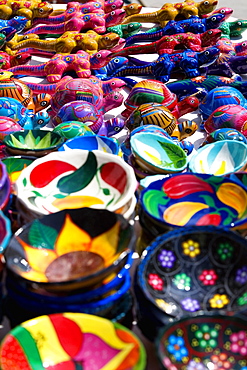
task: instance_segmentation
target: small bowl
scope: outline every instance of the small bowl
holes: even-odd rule
[[[118,368],[132,370],[144,370],[146,365],[146,353],[143,345],[133,332],[118,323],[114,323],[106,319],[92,315],[76,313],[63,313],[46,316],[41,316],[23,323],[14,329],[4,338],[1,348],[1,366],[2,370],[12,370],[25,364],[26,368],[61,368],[72,369],[76,367],[80,368],[91,369],[95,368],[100,369],[106,368],[110,370],[114,370]],[[13,352],[18,351],[18,356],[13,356]]]
[[[7,205],[9,200],[11,188],[10,180],[7,172],[5,164],[1,161],[0,162],[0,210],[5,209],[5,208]]]
[[[245,170],[247,166],[247,145],[242,142],[234,140],[223,140],[208,144],[199,149],[192,157],[188,165],[190,171],[198,173],[211,174],[217,176]]]
[[[6,217],[2,211],[0,209],[0,254],[2,254],[6,248],[12,234],[11,229],[11,224],[10,220]]]
[[[21,280],[47,290],[62,291],[89,287],[101,283],[105,278],[123,267],[129,254],[132,250],[135,238],[133,228],[121,215],[105,210],[99,210],[88,208],[66,210],[37,219],[17,231],[11,240],[5,252],[5,256],[7,268]]]
[[[8,135],[3,139],[3,143],[5,144],[7,152],[11,154],[18,155],[25,155],[37,157],[41,157],[46,155],[51,152],[56,151],[63,143],[66,140],[58,134],[51,131],[45,130],[22,130]]]
[[[118,155],[119,151],[119,146],[116,140],[111,138],[106,137],[104,136],[95,135],[93,136],[79,136],[66,141],[59,149],[59,151],[62,151],[78,149],[87,150],[100,150],[107,153],[114,154]]]
[[[163,228],[171,228],[198,225],[213,225],[226,227],[236,229],[246,228],[247,218],[247,188],[243,185],[224,177],[194,173],[185,173],[171,175],[161,180],[155,181],[150,184],[140,194],[140,203],[142,211],[152,223],[152,220]]]
[[[185,369],[235,369],[246,369],[247,365],[246,345],[247,339],[247,321],[240,318],[230,317],[222,315],[210,316],[203,315],[195,317],[182,319],[161,329],[155,344],[158,358],[162,369],[180,370]]]
[[[152,133],[139,132],[132,136],[131,135],[130,141],[131,149],[138,165],[143,169],[151,173],[174,173],[183,171],[187,165],[187,157],[184,151],[177,145],[171,140],[158,134]]]
[[[33,163],[23,170],[15,185],[17,196],[21,202],[25,204],[27,208],[39,214],[47,214],[54,213],[67,208],[77,208],[89,206],[94,208],[107,209],[112,211],[116,211],[127,204],[132,198],[137,186],[137,183],[133,169],[128,165],[118,156],[98,151],[90,151],[75,149],[68,151],[52,153],[42,158],[35,160]]]
[[[66,138],[64,139],[71,139],[75,137],[82,136],[92,136],[96,134],[85,124],[81,122],[77,121],[65,121],[67,122],[63,122],[56,126],[53,130],[54,133],[58,133],[61,136]]]

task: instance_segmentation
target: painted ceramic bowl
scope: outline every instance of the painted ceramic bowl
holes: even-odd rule
[[[247,220],[247,188],[244,186],[227,178],[210,175],[191,173],[172,174],[164,179],[153,182],[142,191],[140,195],[140,204],[143,212],[152,224],[152,220],[162,228],[169,228],[199,225],[213,225],[239,229],[246,226]]]
[[[5,208],[7,205],[9,200],[11,187],[10,181],[6,168],[5,164],[1,161],[0,162],[0,210]]]
[[[12,235],[11,230],[11,225],[10,221],[4,214],[0,209],[0,254],[2,254],[6,248],[10,239],[11,235]]]
[[[194,316],[201,313],[210,314],[220,313],[232,315],[240,314],[247,315],[247,248],[246,239],[227,229],[213,226],[195,226],[186,227],[158,236],[147,249],[143,252],[140,264],[137,268],[136,279],[136,284],[139,290],[138,297],[138,306],[140,313],[147,321],[154,322],[158,321],[164,325],[168,324],[172,320],[177,320],[185,316]]]
[[[189,162],[188,166],[189,170],[193,172],[200,173],[218,175],[225,175],[231,173],[245,170],[247,166],[247,146],[245,143],[235,140],[221,140],[210,144],[208,144],[199,149],[192,157]]]
[[[15,185],[18,198],[26,207],[40,215],[52,213],[68,208],[92,207],[116,211],[127,204],[131,199],[136,189],[137,183],[133,169],[128,165],[118,156],[98,151],[90,151],[74,149],[70,151],[52,153],[42,158],[35,160],[33,163],[23,170]]]
[[[144,370],[146,365],[146,355],[144,347],[140,341],[130,330],[119,324],[97,316],[77,313],[65,313],[46,316],[41,316],[32,320],[23,323],[14,329],[4,338],[1,349],[1,369],[8,370],[20,367],[20,363],[27,368],[34,369],[60,369],[64,368],[69,369],[83,368],[87,369],[101,369],[106,368],[110,370],[114,370],[121,367],[122,370]],[[18,351],[18,356],[12,355]]]
[[[93,136],[81,136],[70,139],[65,142],[59,149],[59,151],[74,150],[74,149],[89,150],[99,150],[108,153],[117,155],[119,152],[119,145],[115,139],[106,137],[104,136],[95,135]]]
[[[170,173],[181,172],[186,168],[187,164],[187,157],[184,151],[171,140],[165,137],[163,137],[157,134],[141,132],[131,136],[130,143],[132,152],[138,165],[145,170],[151,173]]]
[[[0,116],[0,141],[2,141],[6,135],[22,130],[22,127],[13,119],[9,117]]]
[[[63,137],[67,138],[65,139],[70,139],[79,136],[92,136],[96,134],[85,124],[81,122],[77,121],[67,121],[61,123],[54,128],[53,132],[57,133]]]
[[[130,225],[121,215],[105,210],[99,210],[88,208],[66,210],[37,219],[17,231],[11,240],[5,253],[7,268],[26,283],[35,283],[47,290],[69,290],[96,285],[112,273],[122,268],[126,261],[127,256],[131,252],[135,238],[133,229]]]
[[[10,134],[5,137],[3,141],[6,147],[7,152],[11,154],[18,155],[29,155],[39,157],[46,155],[51,152],[58,150],[59,146],[61,146],[65,140],[65,139],[58,134],[51,131],[41,130],[23,130]]]
[[[10,157],[6,157],[2,158],[2,161],[6,167],[7,172],[9,176],[12,185],[13,185],[19,176],[22,170],[32,163],[36,158],[34,157],[32,158],[28,156],[8,156]]]
[[[156,348],[159,361],[163,369],[181,370],[184,369],[200,369],[204,370],[217,369],[230,369],[239,370],[246,369],[247,365],[247,351],[246,347],[247,339],[247,322],[241,318],[237,318],[224,316],[203,316],[182,319],[161,329],[158,339],[156,341]]]

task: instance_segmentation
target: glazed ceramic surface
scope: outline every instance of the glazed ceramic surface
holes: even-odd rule
[[[4,214],[0,209],[0,253],[4,253],[3,252],[7,246],[11,236],[11,225],[10,221]]]
[[[53,132],[57,133],[61,136],[65,137],[66,139],[70,139],[74,137],[81,136],[87,136],[94,135],[94,132],[85,124],[81,122],[77,121],[67,121],[61,123],[54,128]]]
[[[137,283],[141,289],[147,301],[159,309],[160,317],[165,316],[167,321],[172,318],[178,319],[184,316],[196,315],[194,313],[226,313],[230,315],[241,313],[247,314],[247,273],[247,250],[246,240],[237,234],[226,229],[210,226],[203,227],[193,226],[174,231],[158,236],[148,248],[143,252],[142,259],[137,270]]]
[[[107,137],[96,135],[92,136],[82,136],[74,138],[71,139],[66,141],[59,149],[59,151],[74,150],[74,149],[91,150],[99,150],[107,153],[114,154],[118,154],[119,150],[119,146],[116,140]]]
[[[224,369],[245,370],[247,363],[247,324],[245,320],[223,316],[199,316],[197,317],[180,320],[174,324],[168,326],[161,330],[160,335],[156,343],[158,357],[164,369],[172,370],[199,369],[205,370],[216,369]]]
[[[124,162],[120,157],[99,151],[92,152],[84,150],[73,149],[73,151],[68,151],[51,153],[43,158],[38,159],[25,169],[22,172],[16,183],[16,187],[17,195],[23,204],[31,210],[39,214],[46,214],[53,213],[66,208],[78,208],[88,206],[96,208],[106,208],[112,211],[116,211],[125,205],[132,197],[136,188],[136,181],[134,173],[131,167]]]
[[[238,228],[247,222],[247,188],[242,185],[224,177],[219,177],[211,175],[186,173],[172,175],[161,180],[152,182],[146,189],[142,190],[140,197],[141,206],[144,212],[148,215],[150,219],[155,221],[162,225],[171,227],[199,225],[219,225],[231,228]]]
[[[11,184],[10,186],[10,181],[6,168],[6,167],[0,160],[0,210],[5,208],[9,200],[10,192]]]
[[[35,220],[17,231],[11,240],[5,255],[8,269],[24,279],[39,283],[46,283],[47,288],[51,287],[63,289],[66,285],[71,288],[72,285],[79,286],[91,286],[97,282],[101,281],[112,272],[115,271],[131,250],[134,237],[132,228],[122,216],[106,210],[97,210],[89,208],[81,208],[83,209],[67,210]]]
[[[4,117],[5,116],[1,116],[0,119],[0,141],[2,141],[5,136],[11,133],[18,131],[19,131],[23,128],[13,119]]]
[[[244,170],[247,166],[247,146],[245,143],[235,140],[221,140],[216,142],[208,144],[199,149],[192,157],[188,165],[190,171],[197,173],[201,173],[217,175],[225,175],[230,173],[239,171]]]
[[[120,368],[123,370],[144,370],[146,363],[146,356],[144,348],[142,344],[136,336],[129,330],[120,324],[114,323],[106,319],[91,315],[76,313],[65,313],[46,316],[41,316],[32,320],[25,322],[11,331],[5,338],[1,350],[1,366],[3,370],[12,370],[20,366],[20,363],[29,369],[49,369],[74,370],[78,369],[93,370],[113,370]],[[11,356],[17,352],[18,356]]]
[[[152,173],[168,173],[181,172],[186,168],[187,164],[187,157],[185,153],[182,149],[167,138],[161,136],[154,133],[150,133],[140,132],[142,133],[137,133],[131,137],[130,142],[131,148],[136,161],[140,167]]]
[[[11,183],[13,185],[19,176],[22,170],[32,163],[34,161],[35,157],[32,158],[23,156],[8,156],[10,157],[6,157],[2,158],[2,161],[6,167],[7,172],[9,176]]]

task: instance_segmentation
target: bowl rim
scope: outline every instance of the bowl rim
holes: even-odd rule
[[[59,149],[59,151],[73,150],[76,149],[84,150],[88,150],[89,149],[79,148],[72,148],[71,149],[70,144],[74,142],[87,141],[94,141],[98,139],[96,138],[99,138],[108,145],[112,151],[112,154],[118,154],[119,150],[119,146],[117,142],[113,138],[105,136],[103,136],[95,134],[96,135],[91,135],[87,136],[83,135],[68,139],[63,143]],[[90,149],[93,151],[97,150],[101,150],[102,149],[98,149],[94,148],[96,149]],[[68,146],[68,148],[65,147]]]

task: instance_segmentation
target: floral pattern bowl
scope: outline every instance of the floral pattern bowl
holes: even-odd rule
[[[142,169],[147,171],[152,174],[157,173],[174,173],[183,171],[187,165],[187,157],[184,151],[178,145],[174,144],[172,140],[158,134],[149,132],[148,133],[140,132],[130,137],[130,141],[131,149],[136,162]]]
[[[245,143],[235,140],[221,140],[210,144],[208,144],[199,149],[195,155],[191,159],[188,166],[190,171],[198,173],[203,173],[216,175],[225,175],[231,173],[245,170],[247,166],[247,146]]]
[[[71,370],[80,369],[93,369],[98,370],[102,369],[113,370],[119,369],[126,370],[144,370],[146,365],[146,353],[143,345],[133,332],[118,323],[114,323],[106,319],[91,315],[76,313],[64,313],[45,316],[41,316],[23,323],[12,330],[4,339],[1,348],[1,366],[2,370],[13,370],[24,366],[29,369],[46,369],[50,370],[61,369]]]
[[[27,155],[31,156],[40,157],[44,156],[51,152],[58,150],[59,146],[61,146],[65,140],[65,138],[54,132],[47,130],[21,130],[5,136],[3,143],[5,144],[7,152],[11,154],[18,155]]]
[[[5,252],[5,257],[8,270],[26,283],[33,283],[47,290],[69,290],[92,286],[101,282],[108,276],[123,267],[129,254],[132,250],[135,238],[132,226],[121,215],[105,210],[100,210],[84,207],[86,208],[66,210],[37,219],[17,231],[12,238]]]
[[[218,370],[224,369],[245,370],[247,367],[247,322],[240,318],[230,317],[222,315],[211,316],[201,315],[195,317],[182,319],[161,329],[158,339],[156,341],[156,346],[158,358],[163,369],[174,370],[180,370],[184,369],[191,370],[209,370],[213,369]]]
[[[28,208],[39,215],[54,213],[62,209],[71,208],[89,207],[105,209],[112,211],[116,211],[127,204],[132,198],[137,186],[137,183],[133,169],[118,156],[100,151],[91,151],[74,149],[69,151],[51,153],[44,157],[36,160],[26,168],[22,172],[16,183],[16,190],[17,196],[20,200]]]
[[[234,232],[227,229],[213,226],[193,226],[174,230],[157,237],[143,253],[141,261],[137,269],[136,280],[137,287],[141,293],[138,303],[139,309],[142,315],[151,317],[151,320],[158,319],[163,325],[172,320],[201,313],[210,314],[216,313],[233,315],[240,313],[247,316],[247,247],[246,240]],[[149,305],[149,312],[142,314],[143,307]]]
[[[229,179],[225,177],[195,173],[185,173],[172,175],[160,180],[153,182],[140,192],[140,203],[142,211],[150,220],[157,224],[162,228],[169,228],[199,225],[213,225],[226,227],[236,229],[246,228],[247,218],[247,189],[244,185]]]

